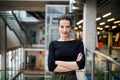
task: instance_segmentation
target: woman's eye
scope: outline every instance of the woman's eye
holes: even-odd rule
[[[64,26],[61,26],[61,28],[64,28]]]
[[[66,28],[70,28],[70,26],[66,26]]]

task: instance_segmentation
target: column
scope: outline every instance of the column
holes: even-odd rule
[[[113,41],[112,36],[113,36],[112,32],[108,32],[108,50],[109,54],[107,54],[111,56],[112,54],[112,49]]]
[[[2,71],[1,75],[2,79],[6,80],[6,26],[3,20],[0,18],[0,47],[1,61],[1,67]]]
[[[83,26],[83,39],[85,50],[87,48],[93,50],[95,50],[96,46],[96,37],[97,33],[96,28],[96,0],[86,0],[85,4],[84,4],[83,21],[84,19]]]

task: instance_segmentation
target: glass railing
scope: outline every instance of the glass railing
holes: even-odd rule
[[[20,70],[7,70],[6,73],[6,80],[51,80],[51,72],[43,70],[42,68],[37,68],[36,69],[35,64],[30,63],[29,65],[28,63],[24,65],[20,65],[22,66]],[[4,77],[0,77],[0,80],[5,80]],[[2,74],[2,71],[1,72]]]
[[[5,80],[5,74],[4,76],[5,72],[4,70],[0,70],[0,80]]]
[[[19,71],[21,70],[7,70],[6,72],[6,76],[4,76],[5,72],[4,70],[0,70],[0,80],[51,80],[51,72],[39,71],[33,71],[27,70],[21,71],[23,70]],[[5,77],[6,77],[6,78],[5,79]]]
[[[4,62],[3,61],[0,65],[1,70],[0,68],[0,80],[12,80],[16,79],[17,76],[20,75],[21,71],[20,70],[22,65],[23,59],[23,48],[21,47],[17,47],[13,49],[9,49],[6,53],[6,65],[3,65]],[[3,60],[1,59],[0,59],[1,62]]]
[[[7,71],[3,70],[0,70],[0,80],[13,80],[14,79],[16,75],[20,74],[20,71],[18,70],[5,70]],[[5,74],[6,71],[6,76]],[[16,80],[17,80],[17,79],[16,78]]]
[[[10,29],[11,30],[15,33],[19,40],[20,40],[21,44],[26,45],[27,44],[31,44],[31,39],[30,41],[29,37],[21,26],[21,25],[18,20],[14,13],[11,11],[0,11],[0,14],[1,16],[7,24]]]
[[[26,70],[24,71],[20,71],[22,72],[17,74],[13,77],[6,80],[51,80],[50,76],[51,76],[50,72],[38,71],[30,71]],[[46,75],[45,76],[45,74],[46,74]],[[0,80],[1,80],[1,79],[0,78]],[[4,79],[3,78],[3,80],[4,80]]]
[[[108,56],[107,56],[104,54],[98,51],[95,51],[89,50],[87,48],[86,53],[87,51],[86,57],[87,55],[86,64],[86,73],[89,78],[88,80],[120,80],[120,65],[119,61],[115,60]]]

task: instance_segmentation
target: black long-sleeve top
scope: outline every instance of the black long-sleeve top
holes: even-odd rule
[[[70,41],[52,41],[49,45],[49,50],[48,54],[49,52],[48,57],[48,67],[49,71],[55,71],[53,70],[57,67],[57,63],[56,65],[55,62],[56,60],[67,61],[76,61],[76,64],[77,62],[77,64],[79,68],[79,69],[83,69],[85,65],[85,58],[84,49],[83,42],[79,40],[72,40]],[[77,61],[76,60],[79,53],[82,53],[83,55],[81,60],[79,61]]]

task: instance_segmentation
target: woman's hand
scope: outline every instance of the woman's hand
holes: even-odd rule
[[[62,61],[55,61],[55,64],[61,64]]]
[[[76,61],[80,61],[82,58],[82,53],[79,53],[77,57]]]

